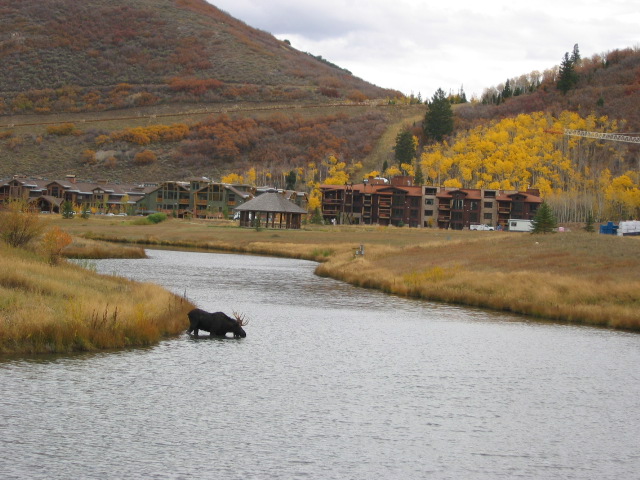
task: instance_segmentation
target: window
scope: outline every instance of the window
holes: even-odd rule
[[[454,199],[453,202],[453,209],[457,210],[461,210],[463,209],[464,201],[463,199]]]
[[[495,198],[496,196],[496,192],[494,191],[485,191],[484,193],[484,197],[487,198]]]
[[[492,208],[493,206],[493,202],[491,201],[487,201],[485,202],[484,203],[484,208]]]
[[[492,213],[485,213],[484,216],[484,220],[492,220]]]
[[[424,213],[425,216],[433,216],[433,210],[425,210]]]
[[[425,188],[425,195],[436,195],[437,193],[437,188]]]
[[[462,212],[452,212],[452,216],[451,217],[452,221],[461,221],[463,220],[463,216]]]
[[[402,218],[404,214],[404,210],[401,208],[394,208],[393,211],[393,216],[396,217]]]
[[[524,206],[523,202],[513,202],[512,207],[512,211],[518,213],[523,212],[524,208]]]
[[[425,199],[425,205],[434,205],[434,199]]]
[[[470,210],[475,211],[473,210],[478,210],[479,206],[479,202],[477,201],[472,201],[468,204],[470,205]]]
[[[478,221],[478,218],[479,216],[477,212],[473,212],[475,213],[470,213],[469,218],[470,222],[475,223],[479,222]]]

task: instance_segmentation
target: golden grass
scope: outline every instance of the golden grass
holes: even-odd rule
[[[65,263],[53,266],[29,252],[0,245],[0,271],[4,272],[0,279],[0,354],[85,351],[151,344],[166,336],[178,334],[186,328],[186,314],[194,305],[154,284],[142,284],[116,277],[99,275],[75,265]]]
[[[118,244],[111,242],[105,242],[83,238],[75,237],[70,245],[64,248],[62,252],[64,257],[76,259],[94,259],[117,258],[129,258],[134,259],[147,257],[143,247],[135,246],[129,246]]]
[[[297,231],[241,229],[231,222],[190,221],[172,220],[151,226],[134,226],[123,222],[119,224],[94,219],[87,223],[68,222],[74,234],[84,234],[96,238],[179,247],[194,247],[318,260],[317,273],[361,286],[396,294],[512,312],[547,319],[640,331],[640,238],[589,234],[579,231],[545,235],[537,235],[502,232],[481,232],[365,226],[309,226]],[[365,258],[353,254],[360,243],[365,246]]]

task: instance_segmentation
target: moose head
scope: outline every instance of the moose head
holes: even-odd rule
[[[236,321],[236,326],[232,330],[233,334],[235,338],[242,338],[246,337],[246,333],[242,327],[248,325],[249,321],[244,314],[241,314],[233,310],[233,315]]]

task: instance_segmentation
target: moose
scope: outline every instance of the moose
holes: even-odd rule
[[[217,336],[224,337],[228,333],[233,333],[234,338],[242,338],[246,337],[246,333],[242,327],[247,325],[248,322],[243,315],[233,312],[235,319],[228,316],[222,312],[210,313],[198,308],[191,310],[188,314],[190,325],[186,333],[195,335],[194,336],[198,337],[198,330],[202,330],[210,332],[210,336]]]

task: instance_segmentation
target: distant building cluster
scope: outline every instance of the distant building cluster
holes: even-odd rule
[[[61,213],[63,202],[69,202],[77,209],[98,214],[146,215],[159,212],[181,218],[239,218],[243,226],[250,226],[258,217],[267,225],[275,225],[274,212],[279,212],[278,222],[299,227],[300,217],[307,210],[308,198],[307,193],[243,184],[228,184],[216,182],[204,177],[191,178],[184,181],[166,181],[155,184],[122,184],[103,181],[81,183],[71,174],[63,180],[34,179],[16,175],[12,179],[0,182],[0,202],[20,198],[30,201],[43,213]],[[391,179],[371,178],[360,184],[321,185],[321,211],[324,222],[332,224],[360,224],[389,226],[430,227],[460,230],[473,229],[480,225],[508,229],[510,220],[532,220],[542,202],[538,190],[510,191],[487,189],[464,189],[413,185],[411,177],[399,176]],[[265,193],[275,194],[298,207],[295,213],[270,196],[248,208],[240,207]]]
[[[530,189],[524,192],[487,189],[465,189],[430,186],[414,186],[411,177],[399,176],[390,180],[379,178],[371,178],[360,184],[334,185],[322,185],[322,214],[325,221],[336,224],[369,224],[420,227],[435,227],[459,230],[470,229],[477,225],[486,225],[498,229],[508,229],[510,219],[532,220],[541,202],[538,189]]]
[[[234,218],[234,209],[257,196],[267,192],[277,192],[290,201],[301,207],[306,209],[307,197],[306,193],[289,190],[278,190],[268,187],[257,187],[241,184],[227,184],[215,182],[203,177],[191,178],[184,181],[167,181],[155,184],[130,184],[110,183],[106,181],[88,182],[78,181],[73,175],[69,175],[63,180],[35,179],[17,175],[10,180],[0,181],[0,202],[21,198],[33,203],[41,212],[52,213],[61,213],[62,204],[67,201],[80,210],[88,210],[96,214],[115,214],[144,215],[159,212],[182,218],[188,216],[199,218]]]

